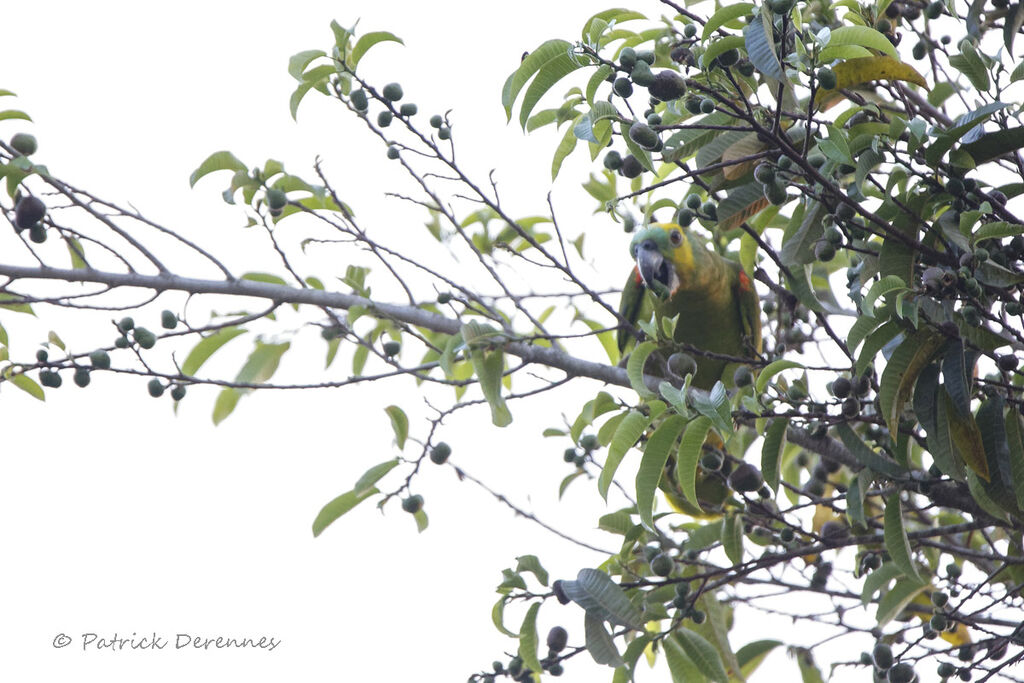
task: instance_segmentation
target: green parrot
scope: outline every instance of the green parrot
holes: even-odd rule
[[[762,344],[759,300],[751,279],[739,264],[711,251],[692,233],[676,224],[650,224],[638,231],[630,243],[630,253],[636,265],[623,290],[619,311],[632,324],[655,313],[659,318],[679,316],[674,333],[675,341],[723,356],[754,359],[760,353]],[[719,379],[731,385],[731,378],[723,374],[732,363],[727,359],[706,356],[694,352],[697,368],[691,385],[709,391]],[[633,337],[627,329],[620,328],[618,335],[619,350],[626,351]]]
[[[754,358],[761,353],[762,339],[759,300],[751,279],[737,262],[731,261],[708,249],[702,241],[689,231],[676,224],[650,224],[636,233],[630,244],[630,254],[636,264],[623,290],[619,311],[624,318],[633,324],[654,314],[658,320],[678,316],[674,332],[674,341],[694,347],[696,369],[690,385],[708,391],[721,379],[730,386],[736,362],[723,358],[701,355],[700,350],[735,358]],[[697,493],[705,509],[696,508],[684,498],[676,483],[674,458],[670,458],[660,485],[669,501],[677,510],[696,517],[705,517],[718,511],[731,493],[722,476],[708,475],[698,480]],[[636,340],[629,330],[621,327],[618,333],[619,350],[625,352]],[[709,438],[704,448],[722,448],[721,440]]]

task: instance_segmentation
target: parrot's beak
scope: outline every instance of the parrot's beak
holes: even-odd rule
[[[661,298],[666,298],[669,294],[670,268],[668,263],[660,252],[656,243],[652,240],[645,240],[636,247],[636,261],[638,270],[646,286]]]

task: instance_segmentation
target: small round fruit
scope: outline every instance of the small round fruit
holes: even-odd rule
[[[570,463],[574,462],[577,456],[577,452],[575,448],[566,448],[563,454],[563,459],[566,463]]]
[[[75,370],[73,377],[73,380],[76,385],[83,388],[89,385],[91,379],[90,372],[87,368],[81,367]]]
[[[161,325],[166,329],[174,329],[178,323],[178,319],[176,314],[169,310],[163,310],[161,316]]]
[[[919,41],[912,49],[912,55],[915,60],[920,60],[924,59],[927,54],[928,48],[927,44],[923,41]]]
[[[695,219],[695,215],[691,209],[683,207],[678,211],[675,218],[677,223],[681,226],[686,227]]]
[[[737,466],[728,477],[729,486],[734,490],[740,492],[753,492],[758,490],[764,482],[762,475],[759,469],[752,464],[744,462]]]
[[[642,61],[649,65],[653,65],[656,60],[656,56],[654,50],[640,50],[636,52],[638,62]]]
[[[669,371],[673,374],[679,377],[684,377],[687,375],[696,373],[697,369],[697,364],[695,360],[691,355],[682,352],[678,352],[670,355],[667,362]]]
[[[849,537],[849,528],[843,523],[836,520],[828,520],[823,524],[819,535],[823,538],[824,542],[828,545],[837,545]]]
[[[717,58],[718,64],[724,67],[731,67],[739,61],[740,55],[738,48],[730,48],[720,54]]]
[[[447,140],[451,138],[451,131],[450,127],[446,126],[441,126],[438,130],[438,135],[439,139],[443,140]]]
[[[132,335],[135,342],[143,349],[150,349],[154,347],[157,340],[155,334],[143,327],[138,327],[133,330]]]
[[[949,578],[954,580],[960,577],[962,573],[961,567],[958,564],[950,562],[946,567],[946,573]]]
[[[942,678],[948,678],[956,674],[957,670],[957,666],[949,662],[941,662],[937,669],[937,674]]]
[[[1014,371],[1017,367],[1019,362],[1017,357],[1013,354],[999,355],[998,362],[999,369],[1006,372]]]
[[[33,242],[39,244],[45,242],[47,238],[47,234],[45,226],[41,223],[37,223],[29,228],[29,239]]]
[[[619,54],[619,62],[622,67],[628,69],[634,66],[637,60],[637,55],[635,49],[631,47],[624,47]]]
[[[546,639],[546,643],[550,651],[554,653],[560,652],[566,647],[568,636],[567,632],[562,626],[554,626],[549,632]]]
[[[350,96],[351,103],[356,110],[360,112],[365,112],[368,108],[368,98],[366,93],[363,89],[359,89],[352,92]]]
[[[883,34],[892,32],[892,23],[886,18],[881,18],[876,21],[875,29]]]
[[[400,158],[400,152],[397,146],[392,145],[387,148],[386,154],[388,159],[396,160]]]
[[[948,602],[949,597],[946,593],[939,591],[934,591],[931,595],[931,601],[933,605],[940,608],[945,606]]]
[[[443,118],[440,114],[432,115],[429,121],[430,126],[434,128],[440,128],[443,124]]]
[[[15,208],[15,226],[17,230],[29,229],[39,223],[45,215],[46,211],[46,206],[38,197],[32,196],[25,196],[17,201]]]
[[[117,348],[124,349],[129,347],[130,343],[127,336],[122,335],[116,339],[114,343]]]
[[[944,3],[940,0],[934,0],[925,7],[924,13],[927,18],[933,20],[938,18],[944,12]]]
[[[391,340],[384,343],[382,347],[384,355],[389,358],[396,356],[400,352],[401,348],[401,344],[398,341]]]
[[[944,631],[949,624],[948,618],[943,614],[935,614],[930,619],[929,623],[934,630],[939,631]]]
[[[629,78],[623,77],[618,77],[613,84],[613,89],[615,93],[621,97],[626,98],[633,94],[633,83]]]
[[[861,407],[860,401],[856,397],[850,396],[843,400],[841,410],[843,416],[850,419],[858,417],[860,415]]]
[[[875,666],[882,670],[887,670],[893,666],[894,659],[891,647],[888,644],[879,642],[875,645],[872,651],[872,660]]]
[[[778,181],[763,185],[763,193],[766,199],[772,204],[776,206],[780,206],[786,203],[789,198],[786,187]]]
[[[769,163],[761,163],[754,169],[754,176],[755,180],[763,184],[768,184],[774,182],[776,178],[776,171],[774,166]]]
[[[613,171],[615,171],[622,167],[623,161],[621,154],[617,151],[611,149],[605,156],[603,160],[603,164],[606,169]]]
[[[133,329],[135,325],[133,318],[128,315],[120,320],[117,325],[118,329],[123,332],[127,332]]]
[[[826,240],[820,240],[815,243],[814,250],[815,259],[821,262],[828,262],[834,259],[836,254],[836,246],[832,243]]]
[[[414,514],[420,511],[423,506],[423,497],[417,493],[402,500],[401,505],[403,510],[409,513]]]
[[[382,110],[378,115],[377,119],[377,123],[379,127],[387,127],[391,124],[393,119],[393,115],[391,111],[387,110]]]
[[[563,583],[561,580],[555,580],[552,585],[552,591],[559,603],[563,605],[568,604],[572,600],[565,594]]]
[[[779,533],[779,538],[782,542],[787,543],[792,542],[795,538],[795,531],[790,527],[784,527]]]
[[[687,195],[685,200],[685,204],[689,209],[694,210],[699,209],[702,203],[701,196],[695,193]]]
[[[445,463],[451,454],[451,448],[446,442],[440,442],[431,449],[429,456],[432,462],[439,465]]]
[[[403,91],[401,85],[398,83],[388,83],[382,90],[382,94],[384,98],[392,102],[396,102],[402,99],[403,95]]]
[[[692,24],[687,24],[684,28],[684,36],[687,38],[691,38],[695,37],[697,33],[697,29],[696,25],[691,23]]]
[[[18,133],[13,136],[10,141],[10,146],[15,149],[18,153],[25,156],[29,156],[33,154],[37,151],[37,140],[33,135],[25,133]]]
[[[700,460],[700,466],[707,471],[717,471],[722,468],[724,461],[721,455],[716,452],[712,451],[703,455]]]
[[[547,670],[550,675],[554,677],[560,677],[564,672],[564,668],[562,664],[558,662],[555,662],[548,667]]]
[[[709,98],[704,98],[700,100],[700,111],[705,114],[709,114],[715,111],[715,103],[713,99]]]
[[[816,74],[820,87],[827,90],[835,89],[837,85],[837,78],[832,69],[826,66],[818,69]]]
[[[706,619],[706,615],[704,611],[698,610],[694,610],[690,613],[689,618],[696,624],[702,624]]]
[[[650,565],[652,573],[658,576],[665,577],[670,575],[674,567],[674,562],[671,556],[664,553],[660,553],[651,560]]]
[[[619,170],[620,174],[625,177],[631,179],[639,177],[643,171],[643,167],[638,159],[634,155],[630,154],[623,158],[623,163]]]
[[[631,125],[629,132],[629,137],[641,147],[648,150],[652,150],[657,147],[659,140],[658,134],[654,130],[644,123],[637,121]]]
[[[62,384],[62,377],[58,372],[49,370],[42,370],[40,373],[40,383],[44,386],[52,388],[59,388]]]
[[[831,390],[833,395],[837,398],[842,399],[846,398],[850,393],[852,389],[852,383],[847,377],[838,377],[833,381]]]
[[[147,386],[148,392],[152,397],[157,398],[161,396],[164,392],[165,388],[160,379],[154,378],[149,381]]]
[[[586,434],[580,439],[579,443],[580,447],[589,452],[599,449],[601,445],[597,436],[593,434]]]
[[[648,88],[650,95],[655,98],[661,101],[666,102],[677,100],[685,95],[687,91],[687,87],[684,78],[674,71],[669,69],[666,69],[658,72],[655,76],[654,81]]]
[[[862,375],[856,379],[854,386],[854,390],[857,396],[864,397],[871,391],[871,381],[868,376]]]
[[[753,381],[753,375],[749,367],[742,365],[737,367],[733,375],[733,381],[736,387],[745,387],[751,385]]]
[[[407,118],[411,117],[417,114],[418,108],[415,103],[403,103],[400,108],[400,115]]]
[[[717,206],[713,201],[709,201],[702,204],[700,211],[702,214],[711,220],[717,220]]]
[[[282,210],[287,203],[287,196],[285,192],[279,189],[269,189],[266,194],[266,202],[268,207],[273,210]]]
[[[176,402],[182,400],[186,394],[186,386],[178,384],[173,386],[170,394],[172,399]]]
[[[630,74],[630,78],[635,85],[645,87],[651,86],[655,81],[655,77],[648,64],[644,61],[637,61]]]
[[[36,358],[38,362],[42,363],[46,363],[48,360],[48,351],[45,349],[40,349],[36,351]]]

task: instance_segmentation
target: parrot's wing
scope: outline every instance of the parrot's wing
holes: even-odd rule
[[[734,297],[739,306],[744,335],[752,348],[759,355],[762,351],[762,336],[760,312],[760,301],[751,279],[740,265],[736,264],[736,280],[734,286]]]
[[[653,313],[653,306],[645,286],[635,267],[625,284],[620,301],[619,314],[633,326],[641,319],[649,319]],[[635,335],[624,326],[620,326],[617,333],[617,342],[619,351],[623,353],[634,345],[636,341]]]

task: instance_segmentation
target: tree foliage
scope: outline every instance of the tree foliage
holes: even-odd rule
[[[426,224],[415,240],[398,240],[332,183],[319,164],[304,178],[272,159],[252,166],[225,150],[208,155],[191,176],[191,184],[227,183],[223,194],[267,240],[277,269],[239,273],[185,235],[49,174],[33,137],[19,133],[0,145],[9,219],[21,247],[0,259],[0,380],[42,400],[67,379],[84,388],[97,372],[143,376],[150,395],[180,402],[194,385],[214,386],[213,420],[220,423],[255,389],[347,388],[399,378],[419,384],[436,413],[424,423],[410,420],[400,401],[385,407],[399,454],[376,465],[324,507],[312,525],[316,536],[360,503],[403,509],[425,530],[428,506],[414,484],[425,459],[465,474],[440,436],[444,420],[459,410],[484,410],[495,428],[539,430],[562,445],[570,472],[557,487],[592,486],[615,507],[597,521],[619,550],[573,577],[552,581],[538,556],[526,555],[505,571],[491,615],[496,628],[517,640],[516,655],[470,676],[474,681],[558,675],[582,655],[609,667],[612,681],[629,681],[642,658],[665,659],[672,680],[744,680],[773,649],[787,647],[803,680],[821,680],[828,666],[895,682],[923,675],[1005,678],[1024,654],[1020,619],[1024,581],[1024,433],[1019,355],[1024,349],[1024,221],[1015,214],[1024,186],[1020,86],[1024,69],[1013,57],[1024,16],[1021,2],[793,2],[679,4],[663,0],[661,18],[616,8],[586,19],[579,38],[553,38],[526,54],[501,87],[501,106],[527,133],[550,126],[560,133],[549,170],[555,178],[570,155],[588,155],[594,167],[584,185],[598,214],[631,232],[639,223],[674,221],[704,235],[710,248],[739,261],[759,281],[767,350],[751,366],[755,377],[707,392],[689,388],[687,378],[648,360],[657,352],[703,353],[673,340],[673,327],[696,321],[651,319],[632,326],[616,312],[617,287],[628,263],[610,280],[582,274],[591,229],[566,229],[554,214],[511,216],[493,179],[474,179],[457,163],[458,121],[450,114],[419,112],[401,85],[366,82],[358,66],[378,44],[402,41],[386,31],[358,32],[334,22],[332,46],[292,56],[292,116],[309,97],[329,98],[354,129],[376,138],[411,188],[393,195],[423,209]],[[16,357],[19,314],[48,315],[59,307],[101,318],[115,308],[110,345],[88,350],[52,331],[33,357]],[[564,424],[522,425],[515,421],[517,403],[550,400],[566,385],[589,382],[596,391]],[[737,643],[729,638],[734,622],[760,613],[788,614],[817,634]],[[275,383],[283,358],[314,343],[322,345],[325,369],[316,377]],[[555,600],[584,612],[585,634],[553,630],[542,645],[536,622]],[[683,492],[691,514],[672,513],[659,499],[667,477]],[[862,655],[821,663],[820,646],[839,638]],[[209,359],[238,353],[235,373],[207,372]],[[626,360],[615,343],[619,330],[641,341]],[[188,304],[154,313],[172,292],[188,293]],[[324,253],[337,263],[370,260],[338,272],[321,271]],[[9,108],[0,120],[29,118]]]

